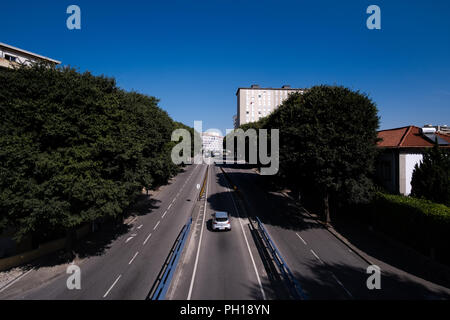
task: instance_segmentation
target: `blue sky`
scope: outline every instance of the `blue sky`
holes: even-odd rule
[[[205,129],[218,128],[223,131],[232,127],[232,117],[236,112],[236,89],[254,84],[270,87],[277,87],[286,84],[296,87],[309,87],[319,84],[339,84],[367,93],[376,103],[380,112],[382,129],[407,125],[450,124],[450,1],[363,0],[347,1],[318,0],[314,1],[217,0],[101,1],[41,1],[3,2],[0,14],[0,41],[59,60],[80,70],[115,77],[120,87],[159,97],[161,106],[176,120],[192,126],[194,120],[203,120]],[[66,8],[72,4],[80,5],[82,15],[82,30],[72,32],[66,28]],[[382,30],[367,30],[366,25],[366,9],[371,3],[381,7]]]

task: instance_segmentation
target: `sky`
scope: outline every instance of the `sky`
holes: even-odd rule
[[[175,120],[193,127],[195,120],[203,121],[203,129],[217,128],[224,132],[232,128],[237,106],[236,92],[238,88],[258,84],[263,87],[280,87],[285,84],[297,88],[308,88],[319,84],[342,85],[369,95],[379,108],[380,130],[410,125],[450,125],[450,0],[423,1],[411,0],[348,0],[344,1],[326,0],[305,1],[197,0],[60,1],[5,1],[0,8],[0,41],[30,51],[59,60],[80,70],[115,78],[121,88],[157,97],[160,101],[159,105]],[[81,30],[70,30],[66,27],[67,7],[74,4],[81,8]],[[378,5],[381,10],[381,30],[369,30],[365,23],[369,16],[366,12],[369,5]]]

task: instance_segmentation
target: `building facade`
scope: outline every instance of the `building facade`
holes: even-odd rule
[[[202,148],[204,153],[207,152],[217,152],[221,153],[223,150],[223,143],[224,137],[215,132],[205,132],[203,133],[202,134]]]
[[[24,65],[29,66],[34,63],[40,62],[44,62],[52,64],[57,65],[61,64],[61,62],[50,58],[39,55],[34,53],[5,44],[0,42],[0,67],[10,68],[14,68],[15,66]]]
[[[376,174],[377,182],[389,191],[395,193],[399,193],[403,195],[410,195],[412,187],[411,184],[412,177],[416,164],[420,164],[423,159],[423,154],[425,150],[432,148],[437,138],[439,147],[446,148],[450,148],[450,136],[440,133],[434,128],[427,127],[421,128],[413,126],[404,127],[379,131],[377,136],[382,140],[377,144],[381,151],[376,162]]]
[[[286,85],[280,88],[261,88],[257,85],[253,85],[249,88],[239,88],[236,93],[237,97],[237,114],[234,119],[235,128],[247,123],[255,122],[262,118],[267,116],[282,104],[284,100],[286,100],[291,93],[295,93],[297,92],[302,94],[307,90],[305,89],[291,88],[290,86]]]

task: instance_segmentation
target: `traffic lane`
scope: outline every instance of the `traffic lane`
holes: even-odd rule
[[[65,272],[53,277],[50,281],[38,285],[27,290],[21,290],[20,287],[27,287],[28,276],[15,285],[19,288],[17,297],[11,295],[9,296],[15,299],[99,299],[103,297],[105,292],[104,288],[114,282],[117,274],[122,274],[128,263],[128,251],[133,251],[133,246],[138,243],[136,237],[146,233],[149,228],[153,228],[153,225],[161,211],[169,205],[170,200],[190,177],[195,173],[197,177],[200,173],[199,167],[191,165],[188,169],[175,178],[163,191],[158,194],[160,202],[160,207],[152,209],[151,214],[139,217],[135,221],[135,227],[125,234],[122,235],[105,246],[104,251],[85,259],[80,265],[82,277],[82,285],[81,290],[68,290],[66,284],[68,276]],[[39,270],[37,270],[34,278],[39,278]],[[141,230],[136,228],[142,225]]]
[[[355,293],[352,286],[349,287],[347,282],[342,279],[342,274],[337,272],[337,265],[333,265],[323,258],[323,252],[310,245],[310,237],[306,242],[304,234],[289,230],[284,230],[276,226],[265,225],[266,229],[290,268],[294,276],[297,280],[309,299],[315,300],[318,299],[354,299]],[[344,266],[350,270],[352,282],[356,283],[356,285],[365,284],[364,272],[366,270],[362,268],[353,269],[345,262],[338,266],[340,267]],[[298,235],[301,235],[302,241]]]
[[[249,300],[262,299],[256,275],[239,220],[239,215],[234,205],[231,193],[223,186],[226,182],[216,166],[212,166],[209,189],[205,231],[203,234],[203,238],[199,256],[197,273],[192,291],[192,299],[205,300]],[[215,232],[211,231],[211,222],[212,214],[216,211],[225,211],[229,213],[231,219],[232,231],[228,232]]]
[[[203,171],[200,165],[198,168],[194,168],[192,172],[177,184],[174,185],[177,189],[161,196],[162,206],[151,214],[140,217],[135,224],[137,226],[144,225],[131,240],[128,236],[122,238],[122,242],[120,242],[120,250],[116,250],[114,256],[110,255],[109,259],[102,260],[102,264],[106,263],[114,266],[114,271],[104,270],[102,266],[98,269],[98,264],[92,264],[90,275],[94,281],[103,278],[102,285],[95,284],[95,294],[90,291],[89,295],[82,299],[145,299],[146,296],[154,280],[150,280],[150,284],[146,283],[147,279],[134,289],[129,290],[128,280],[135,281],[135,276],[141,276],[150,269],[152,275],[158,268],[157,263],[161,267],[178,233],[176,229],[179,224],[173,212],[181,207],[185,206],[184,199],[192,194],[196,188],[191,185],[200,180]],[[140,272],[134,271],[134,277],[129,275],[129,270],[133,265],[137,265],[143,268],[144,273]],[[149,253],[152,257],[151,262],[144,265],[141,264],[142,258],[148,257]],[[167,237],[157,238],[162,232],[166,232]],[[170,227],[164,231],[161,230],[163,225]],[[152,246],[153,242],[157,242],[156,246]],[[176,195],[180,190],[181,187],[181,194]],[[155,280],[159,270],[155,274]],[[189,185],[184,185],[186,181]],[[108,275],[103,273],[108,271]],[[144,286],[148,286],[147,290]],[[172,240],[170,236],[174,237]]]
[[[353,297],[350,292],[334,272],[330,265],[323,263],[323,260],[317,258],[318,254],[312,247],[306,246],[304,244],[297,235],[300,231],[291,230],[287,224],[281,221],[285,212],[294,208],[287,206],[286,201],[275,197],[269,198],[262,196],[265,191],[259,187],[258,176],[253,172],[244,169],[224,168],[228,172],[233,172],[232,179],[245,194],[253,214],[260,217],[264,223],[264,225],[302,287],[311,299],[348,299]],[[361,273],[366,270],[359,267],[361,262],[352,257],[342,248],[343,244],[335,238],[327,238],[325,242],[318,241],[326,246],[330,245],[340,250],[333,254],[346,257],[343,262],[343,266],[348,266],[348,270],[351,270],[352,275],[351,279],[361,279]],[[305,221],[303,230],[314,233],[328,232],[321,227],[316,221],[307,217],[303,217]],[[354,265],[358,265],[358,272],[355,272]],[[351,265],[346,264],[351,260]],[[326,250],[327,254],[331,251]]]
[[[316,222],[316,220],[306,215],[301,216],[303,223],[297,230],[290,228],[283,228],[279,226],[281,217],[274,217],[273,212],[279,212],[277,208],[285,206],[283,210],[291,210],[283,202],[281,197],[277,197],[273,203],[260,207],[259,211],[264,213],[267,227],[276,229],[273,233],[275,237],[282,234],[286,234],[287,240],[283,241],[281,245],[289,246],[298,236],[298,241],[304,245],[302,239],[311,247],[310,252],[319,263],[315,269],[317,274],[331,274],[337,284],[352,294],[346,296],[358,299],[448,299],[450,294],[448,289],[411,275],[401,270],[392,267],[380,261],[375,262],[381,269],[382,290],[368,290],[367,285],[367,280],[370,275],[367,271],[368,263]],[[234,179],[239,180],[240,187],[248,190],[261,189],[259,186],[260,176],[248,169],[226,168],[234,173]],[[268,212],[268,208],[273,209]]]
[[[202,165],[198,171],[190,186],[185,188],[173,205],[164,216],[162,214],[159,220],[151,228],[141,235],[137,242],[139,244],[138,248],[133,248],[134,252],[130,251],[128,255],[132,259],[128,263],[127,271],[122,276],[112,291],[108,299],[124,300],[127,299],[145,299],[157,277],[179,233],[190,217],[199,191],[195,186],[202,182],[206,167]]]

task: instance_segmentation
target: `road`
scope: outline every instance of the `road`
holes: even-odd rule
[[[104,249],[89,256],[78,265],[81,269],[81,290],[68,290],[66,284],[68,277],[65,266],[58,269],[56,273],[46,268],[37,268],[7,288],[0,292],[0,299],[43,299],[60,300],[83,299],[87,300],[108,299],[145,299],[163,264],[178,234],[190,215],[196,200],[198,192],[196,185],[201,184],[206,167],[205,165],[191,165],[186,167],[186,171],[180,174],[168,185],[163,187],[161,191],[153,197],[153,205],[143,215],[137,216],[130,226],[128,230],[106,245]]]
[[[267,259],[262,252],[249,221],[258,216],[288,265],[308,299],[450,299],[450,290],[396,269],[386,263],[380,262],[382,273],[382,290],[368,290],[366,283],[368,262],[350,249],[310,216],[299,212],[285,196],[267,189],[261,176],[252,170],[233,165],[191,165],[153,196],[153,202],[129,223],[129,228],[107,241],[98,249],[98,243],[86,243],[87,251],[86,257],[74,262],[81,268],[81,290],[67,290],[66,265],[56,268],[36,268],[7,287],[0,290],[0,299],[85,299],[89,300],[106,299],[145,299],[182,227],[192,215],[193,224],[166,298],[180,300],[248,300],[285,299],[288,294],[279,277],[274,276]],[[226,211],[230,214],[232,228],[231,232],[212,232],[210,225],[212,214],[216,211]],[[202,184],[206,170],[208,175],[204,200],[197,201],[197,184]],[[244,200],[237,196],[223,173],[222,168],[244,196]]]
[[[249,209],[249,214],[260,218],[271,237],[285,259],[291,270],[307,295],[311,299],[450,299],[450,289],[429,282],[392,267],[386,263],[380,262],[381,274],[381,290],[368,290],[366,282],[369,276],[367,272],[368,262],[351,250],[314,219],[310,216],[304,214],[300,215],[298,209],[293,207],[285,197],[278,193],[267,190],[261,176],[250,169],[243,169],[236,166],[223,165],[224,169],[233,182],[245,196]]]
[[[248,227],[248,219],[242,215],[219,167],[211,165],[209,169],[206,204],[195,219],[195,229],[185,254],[182,265],[178,270],[178,278],[175,282],[171,299],[182,300],[190,299],[195,300],[261,300],[266,299],[266,292],[271,289],[263,285],[265,278],[263,265]],[[211,230],[211,222],[212,214],[217,211],[224,211],[229,213],[232,230],[228,232],[216,232]]]

